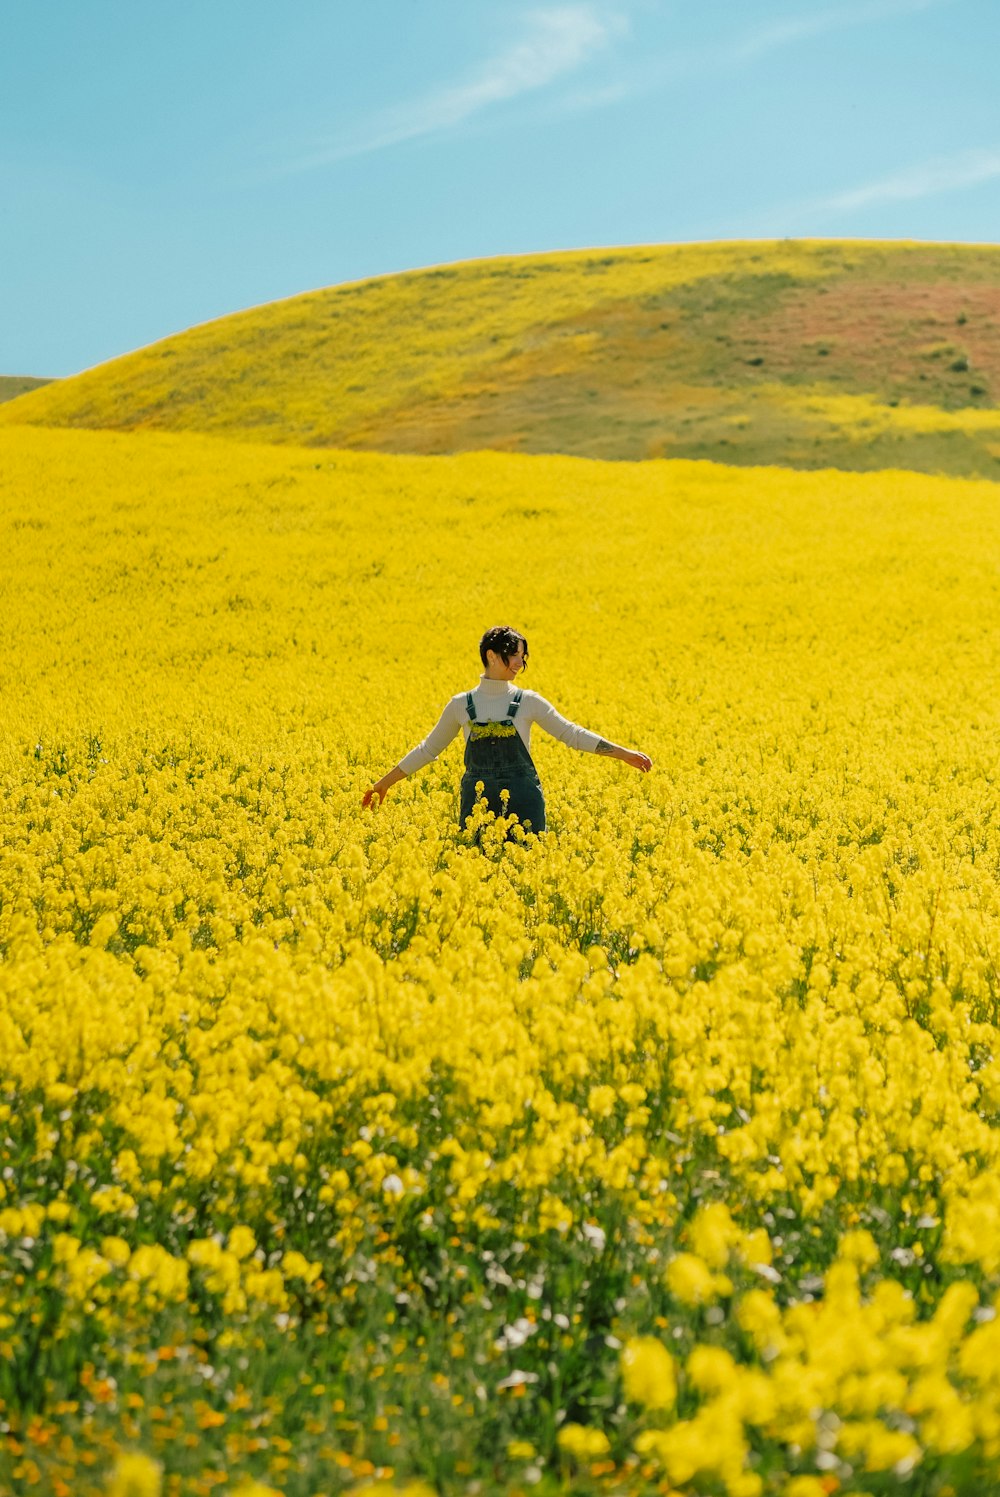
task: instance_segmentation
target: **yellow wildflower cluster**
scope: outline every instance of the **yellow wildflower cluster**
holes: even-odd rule
[[[285,1493],[543,1479],[546,1468],[616,1491],[666,1483],[693,1493],[986,1492],[1000,1479],[1000,1081],[997,1070],[1000,921],[995,489],[962,481],[478,456],[443,461],[277,450],[198,439],[10,429],[3,434],[5,709],[0,754],[0,1114],[7,1158],[0,1182],[0,1483],[58,1494],[81,1490],[192,1494],[251,1480]],[[549,834],[476,846],[456,832],[458,746],[364,813],[361,792],[430,728],[446,696],[476,683],[481,629],[505,620],[530,637],[530,685],[586,726],[652,754],[653,774],[532,740],[548,802]],[[498,516],[510,551],[487,549]]]
[[[1000,440],[1000,412],[994,407],[947,410],[928,404],[890,404],[868,395],[854,394],[832,394],[814,391],[801,392],[773,387],[766,391],[776,402],[799,415],[818,432],[832,425],[853,437],[873,437],[888,434],[956,433],[970,435],[981,433]]]
[[[909,1476],[917,1466],[980,1448],[994,1465],[1000,1458],[1000,1381],[997,1377],[997,1302],[977,1316],[979,1294],[972,1282],[952,1282],[931,1316],[920,1321],[916,1300],[895,1278],[879,1277],[865,1296],[861,1292],[855,1239],[867,1238],[865,1257],[870,1267],[878,1263],[878,1250],[868,1233],[847,1233],[841,1240],[840,1251],[816,1288],[821,1292],[781,1310],[771,1290],[750,1289],[736,1308],[736,1320],[751,1342],[759,1360],[741,1363],[721,1344],[696,1344],[690,1351],[680,1381],[688,1397],[699,1401],[691,1417],[656,1424],[637,1436],[636,1450],[661,1464],[672,1482],[684,1484],[699,1476],[721,1479],[727,1492],[757,1497],[767,1489],[765,1477],[747,1464],[753,1443],[779,1447],[784,1467],[805,1461],[839,1473],[838,1482],[858,1470]],[[652,1415],[674,1406],[678,1388],[673,1359],[662,1341],[643,1336],[627,1343],[621,1358],[625,1392]]]
[[[473,723],[470,727],[470,737],[474,739],[483,739],[513,736],[517,731],[515,725],[502,722],[487,722],[483,723]]]

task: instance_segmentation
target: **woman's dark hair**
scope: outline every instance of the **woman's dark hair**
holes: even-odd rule
[[[525,636],[509,626],[495,626],[487,631],[481,639],[479,649],[484,669],[488,666],[487,651],[492,650],[499,655],[505,665],[509,664],[510,656],[517,652],[519,645],[523,645],[525,665],[528,657],[528,644]]]

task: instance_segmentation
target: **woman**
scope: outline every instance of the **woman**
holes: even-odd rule
[[[526,830],[545,831],[545,805],[539,779],[530,755],[530,730],[533,723],[572,748],[616,758],[646,773],[652,766],[647,755],[615,745],[562,717],[546,700],[535,693],[515,688],[513,683],[528,661],[527,639],[512,627],[498,626],[487,631],[479,645],[484,671],[477,689],[451,697],[432,732],[364,794],[363,806],[369,806],[376,795],[380,805],[390,787],[434,759],[462,729],[466,737],[465,770],[461,784],[460,825],[464,827],[476,801],[476,784],[481,781],[488,808],[496,814],[515,814]],[[509,796],[505,805],[500,794],[506,790]]]

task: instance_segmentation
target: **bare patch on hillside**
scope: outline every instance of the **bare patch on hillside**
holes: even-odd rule
[[[26,376],[0,376],[0,403],[12,400],[23,394],[51,383],[49,379]]]
[[[945,409],[991,405],[1000,386],[1000,287],[938,284],[858,283],[846,280],[823,287],[799,287],[776,304],[768,317],[745,318],[733,327],[734,348],[753,349],[770,377],[811,383],[820,381],[859,392],[878,391],[883,398],[938,405]]]
[[[991,390],[1000,388],[1000,286],[920,281],[913,285],[842,277],[811,283],[765,274],[718,277],[658,295],[611,302],[561,322],[540,324],[521,333],[515,345],[467,374],[462,382],[380,412],[363,422],[338,424],[327,440],[336,445],[433,454],[485,448],[638,460],[653,456],[714,457],[728,462],[777,463],[806,468],[904,466],[993,476],[999,467],[991,447],[973,435],[955,432],[858,434],[806,419],[781,402],[780,387],[869,395],[888,405],[919,404],[950,410],[991,405]]]

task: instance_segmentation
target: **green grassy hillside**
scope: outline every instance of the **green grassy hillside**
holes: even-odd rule
[[[318,291],[206,324],[7,404],[0,421],[48,425],[189,430],[276,441],[414,453],[441,453],[484,448],[630,459],[677,456],[800,467],[907,468],[1000,478],[1000,248],[857,242],[779,242],[656,247],[499,259],[411,273]]]
[[[27,376],[0,376],[0,403],[3,403],[50,383],[49,380]]]

